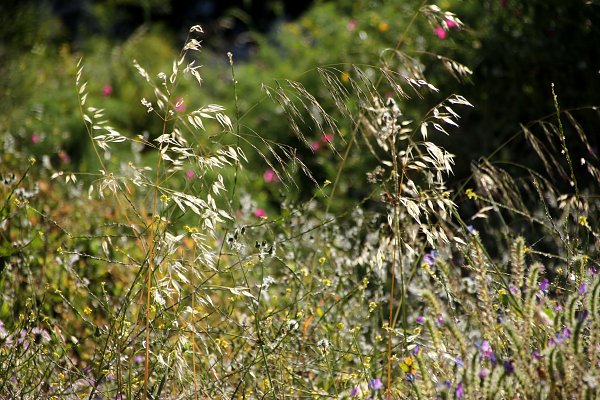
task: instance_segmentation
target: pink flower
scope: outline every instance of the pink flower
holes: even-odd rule
[[[356,20],[352,19],[347,23],[347,30],[351,32],[355,30],[357,26]]]
[[[435,33],[438,37],[440,39],[444,39],[447,37],[447,33],[443,28],[442,26],[437,26],[434,31],[435,31]]]
[[[266,218],[266,212],[265,210],[261,208],[257,208],[254,212],[255,217],[260,218]]]
[[[40,142],[41,140],[41,136],[35,133],[33,134],[32,134],[30,139],[32,144],[36,144]]]
[[[332,142],[334,137],[333,138],[333,134],[329,133],[327,133],[322,136],[322,142],[328,144]]]
[[[180,97],[176,97],[175,99],[175,103],[174,107],[177,112],[184,112],[186,108],[184,101],[184,99]]]
[[[113,89],[111,85],[104,85],[102,89],[102,92],[103,96],[107,97],[111,95],[113,91]]]
[[[313,152],[317,152],[320,149],[321,145],[319,142],[312,142],[310,145],[310,147]]]
[[[454,28],[458,29],[459,27],[457,23],[453,20],[449,19],[446,19],[446,24],[449,29],[453,29]]]
[[[58,156],[62,164],[69,164],[71,160],[69,155],[63,150],[61,150],[58,152]]]
[[[263,175],[264,181],[268,183],[277,182],[279,181],[279,178],[276,172],[272,169],[267,169],[264,173]]]
[[[188,170],[187,172],[186,170],[185,177],[186,179],[191,180],[194,176],[194,171],[192,170]]]

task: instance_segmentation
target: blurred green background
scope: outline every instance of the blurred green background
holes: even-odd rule
[[[29,155],[45,158],[54,169],[94,168],[90,144],[79,113],[74,79],[77,60],[83,57],[89,79],[90,103],[104,108],[112,124],[126,135],[158,135],[139,99],[150,94],[131,64],[134,58],[152,74],[169,69],[172,61],[178,55],[191,25],[203,25],[203,51],[198,62],[202,64],[203,87],[198,89],[192,81],[182,81],[178,89],[188,108],[216,102],[227,107],[230,117],[235,115],[233,90],[226,52],[233,52],[238,87],[241,133],[299,147],[300,158],[310,167],[318,181],[333,179],[352,126],[337,114],[316,67],[327,66],[343,80],[353,75],[352,65],[377,65],[382,57],[401,40],[401,49],[422,68],[428,80],[440,89],[439,95],[401,100],[400,107],[406,116],[417,121],[435,104],[454,92],[463,95],[475,106],[471,110],[463,110],[460,129],[431,139],[458,156],[454,179],[460,181],[470,175],[469,163],[502,148],[495,156],[497,160],[515,160],[538,167],[518,130],[520,125],[554,113],[550,83],[554,83],[561,107],[567,109],[598,104],[600,89],[600,3],[596,1],[533,0],[431,1],[326,1],[298,2],[117,0],[97,1],[5,1],[0,5],[0,135],[3,165],[16,165]],[[293,134],[278,105],[268,99],[260,85],[274,86],[279,78],[300,81],[339,122],[341,137],[322,138],[331,132],[305,131],[306,143]],[[434,23],[419,15],[412,19],[423,4],[434,4],[457,15],[466,25],[461,29],[449,29],[441,38]],[[455,79],[444,67],[440,55],[461,63],[474,72],[469,79]],[[597,116],[577,116],[589,135],[593,149],[598,148]],[[359,157],[349,162],[345,170],[362,178],[371,166]],[[262,177],[269,165],[257,159],[256,185],[264,184]],[[352,187],[340,189],[353,197]]]

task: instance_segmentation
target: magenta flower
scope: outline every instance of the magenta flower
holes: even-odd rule
[[[333,138],[333,134],[329,133],[327,133],[322,136],[322,142],[327,144],[332,143],[334,136]]]
[[[446,19],[445,21],[448,28],[451,29],[458,29],[459,26],[458,25],[455,21],[450,19]]]
[[[442,26],[438,26],[436,27],[435,27],[434,31],[438,38],[443,40],[444,39],[447,37],[447,33]]]
[[[194,176],[194,171],[192,170],[188,170],[187,172],[186,170],[185,177],[186,179],[191,180]]]
[[[102,89],[102,92],[103,96],[107,97],[111,95],[113,91],[113,89],[111,85],[104,85]]]
[[[356,20],[352,19],[347,23],[347,30],[351,32],[355,30],[357,26],[357,24]]]
[[[484,379],[489,374],[489,370],[486,368],[482,368],[479,372],[478,374],[479,378]]]
[[[462,398],[464,395],[464,389],[462,383],[462,382],[458,384],[456,388],[455,393],[456,398]]]
[[[35,133],[33,133],[30,139],[32,144],[36,144],[40,142],[41,140],[41,136]]]
[[[265,210],[261,208],[257,208],[254,212],[255,217],[260,218],[266,218],[267,215]]]
[[[174,107],[177,112],[184,112],[186,108],[185,104],[184,99],[180,97],[176,97],[175,99],[175,103]]]
[[[268,169],[264,172],[263,177],[265,182],[267,183],[278,182],[279,180],[279,178],[276,172],[272,169]]]
[[[58,156],[62,164],[69,164],[71,160],[71,159],[68,153],[67,154],[64,150],[60,150],[58,153]]]
[[[317,152],[320,149],[321,145],[319,142],[312,142],[310,145],[310,147],[313,152]]]

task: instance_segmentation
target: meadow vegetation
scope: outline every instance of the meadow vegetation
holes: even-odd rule
[[[90,56],[63,47],[51,66],[35,54],[13,59],[13,67],[34,60],[42,73],[16,82],[28,91],[47,80],[58,86],[37,100],[11,97],[16,106],[3,124],[0,198],[0,398],[69,399],[243,399],[352,398],[369,399],[596,399],[600,391],[600,273],[598,269],[600,168],[595,147],[581,121],[599,121],[596,106],[564,109],[559,88],[547,81],[548,114],[515,127],[515,140],[538,160],[529,164],[492,155],[474,161],[456,157],[439,144],[461,134],[461,114],[478,112],[465,95],[442,91],[451,79],[463,84],[471,79],[472,69],[442,53],[443,44],[469,31],[458,15],[425,2],[362,12],[347,21],[336,16],[332,3],[319,4],[300,21],[283,25],[276,43],[259,36],[256,62],[237,61],[235,54],[219,55],[201,50],[202,26],[192,26],[179,54],[172,51],[160,30],[141,31],[116,47],[96,41]],[[451,179],[457,165],[471,170],[467,179]],[[403,15],[393,23],[385,15]]]

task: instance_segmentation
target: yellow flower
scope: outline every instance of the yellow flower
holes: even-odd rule
[[[378,28],[380,32],[387,32],[389,29],[389,24],[386,22],[383,21],[378,24]]]
[[[342,82],[346,83],[349,82],[350,78],[350,76],[349,72],[345,71],[341,73],[341,78]]]
[[[370,312],[374,311],[377,307],[377,303],[373,301],[372,300],[369,304],[369,312]]]
[[[92,313],[92,309],[91,308],[86,306],[83,311],[85,313],[83,314],[90,315]]]

